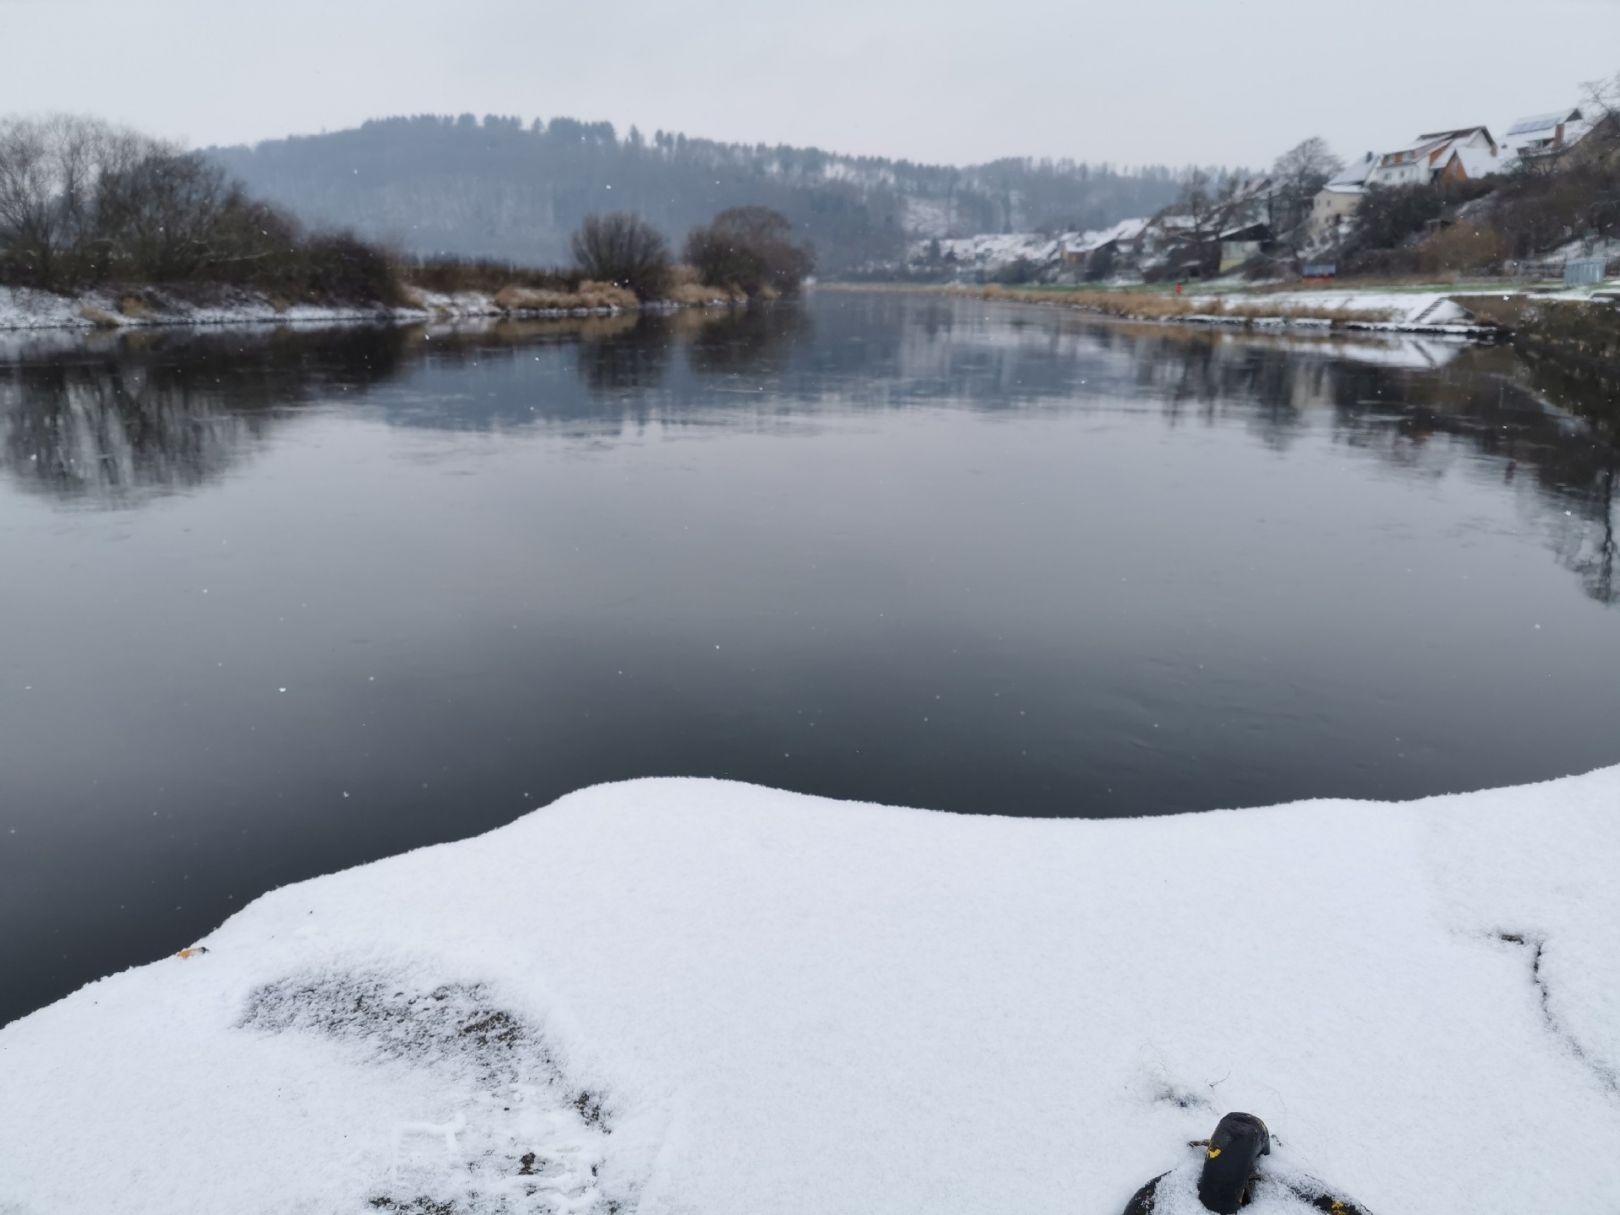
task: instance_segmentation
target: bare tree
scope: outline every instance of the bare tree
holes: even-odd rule
[[[1315,197],[1332,177],[1343,169],[1343,161],[1333,153],[1322,138],[1313,137],[1303,141],[1278,158],[1273,167],[1271,201],[1273,237],[1297,249],[1307,241]]]
[[[397,303],[402,288],[389,252],[343,232],[305,235],[293,219],[269,205],[249,199],[218,165],[202,156],[86,117],[0,118],[0,281],[64,292],[110,282],[137,284],[199,282],[250,285],[288,297]]]
[[[54,195],[49,146],[41,124],[8,119],[0,124],[0,251],[9,275],[24,283],[42,287],[49,284],[55,243]]]
[[[128,171],[166,148],[135,133],[94,120],[64,114],[35,119],[0,119],[0,272],[10,279],[43,288],[74,286],[95,274],[106,253],[103,223],[103,194],[110,176]]]
[[[115,266],[154,281],[175,281],[191,277],[218,254],[215,244],[222,215],[234,194],[222,170],[196,154],[148,154],[131,166],[105,175],[99,199],[99,235],[110,244]]]
[[[619,212],[605,215],[589,215],[572,238],[572,251],[577,265],[586,278],[613,283],[628,288],[641,300],[659,299],[668,291],[670,266],[668,245],[663,235],[634,213]]]
[[[1219,235],[1231,210],[1231,200],[1236,184],[1234,179],[1213,176],[1202,169],[1196,169],[1186,180],[1180,198],[1165,215],[1165,230],[1170,246],[1167,265],[1170,275],[1179,278],[1184,276],[1199,277],[1216,272],[1219,264]]]
[[[793,224],[779,212],[762,206],[743,206],[722,211],[710,225],[697,227],[689,234],[684,251],[685,259],[697,269],[703,281],[712,285],[739,288],[750,295],[771,294],[794,295],[814,267],[814,252],[809,246],[792,241]]]
[[[1615,76],[1586,83],[1583,87],[1583,114],[1591,125],[1590,139],[1596,140],[1605,151],[1620,148],[1620,71]]]

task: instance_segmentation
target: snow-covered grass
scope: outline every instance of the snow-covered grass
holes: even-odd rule
[[[632,293],[606,285],[588,283],[574,295],[509,288],[499,292],[438,293],[413,288],[410,306],[364,305],[318,305],[286,303],[260,293],[221,289],[202,301],[148,287],[137,295],[115,289],[91,291],[74,297],[0,285],[0,330],[137,328],[157,325],[326,324],[376,320],[397,321],[453,320],[504,316],[545,317],[609,315],[637,307]],[[723,293],[702,289],[675,301],[649,306],[725,306],[733,302]]]
[[[1280,1143],[1266,1168],[1313,1173],[1382,1215],[1609,1215],[1620,1182],[1620,767],[1548,784],[1395,804],[1323,802],[1145,820],[1018,820],[841,803],[727,783],[673,779],[590,788],[480,838],[412,853],[267,894],[220,927],[198,952],[114,975],[0,1031],[0,1210],[12,1215],[309,1212],[699,1212],[710,1215],[1013,1211],[1112,1215],[1147,1178],[1191,1160],[1185,1141],[1208,1134],[1223,1110],[1259,1113]]]

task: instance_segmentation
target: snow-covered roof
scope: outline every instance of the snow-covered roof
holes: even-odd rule
[[[994,233],[938,240],[940,254],[964,263],[987,269],[1011,264],[1021,259],[1039,263],[1048,261],[1057,256],[1063,238],[1039,233]],[[930,241],[913,242],[913,253],[920,253],[927,249]]]
[[[1450,142],[1449,138],[1420,137],[1418,141],[1392,150],[1381,155],[1381,162],[1387,165],[1395,163],[1414,163],[1422,157],[1433,153]]]
[[[1463,139],[1477,133],[1482,133],[1489,139],[1495,142],[1488,128],[1484,126],[1467,127],[1419,134],[1418,141],[1446,142]]]
[[[1544,134],[1548,137],[1552,136],[1559,125],[1581,121],[1583,116],[1578,107],[1544,114],[1531,116],[1519,119],[1506,132],[1506,138],[1528,140]]]
[[[1385,153],[1380,157],[1380,163],[1387,168],[1402,163],[1415,163],[1427,156],[1431,161],[1431,167],[1440,168],[1451,158],[1445,154],[1449,145],[1460,144],[1477,134],[1483,134],[1494,148],[1496,142],[1486,127],[1477,126],[1446,131],[1439,131],[1420,134],[1414,142]]]
[[[1085,232],[1076,237],[1066,240],[1064,246],[1065,252],[1072,254],[1088,253],[1112,243],[1132,240],[1141,235],[1149,221],[1145,218],[1134,218],[1121,221],[1110,228]]]
[[[1592,128],[1593,124],[1586,119],[1579,108],[1570,109],[1522,118],[1513,124],[1504,140],[1505,146],[1524,156],[1530,156],[1567,147],[1579,142]]]
[[[1328,186],[1353,186],[1366,185],[1367,173],[1371,173],[1375,164],[1379,164],[1379,158],[1368,151],[1366,155],[1350,162],[1331,178],[1328,178]]]
[[[1115,227],[1116,239],[1125,240],[1133,239],[1138,236],[1147,228],[1149,221],[1147,217],[1138,217],[1121,221]]]
[[[1255,235],[1256,231],[1269,228],[1263,221],[1245,223],[1221,232],[1218,237],[1222,241],[1250,241],[1258,239]]]
[[[1369,152],[1362,157],[1348,165],[1325,184],[1324,189],[1340,192],[1360,192],[1365,185],[1369,175],[1379,162],[1376,154]]]
[[[1463,145],[1454,149],[1451,158],[1460,161],[1463,170],[1469,179],[1476,179],[1497,174],[1503,171],[1503,160],[1491,153],[1490,149],[1469,145]]]

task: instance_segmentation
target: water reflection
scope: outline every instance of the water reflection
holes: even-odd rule
[[[389,328],[358,327],[303,333],[275,330],[232,335],[156,330],[72,343],[49,342],[21,349],[11,361],[0,362],[0,468],[25,490],[98,506],[129,506],[155,495],[195,489],[216,480],[263,442],[287,409],[331,393],[360,392],[399,373],[406,346],[403,333]]]
[[[1616,452],[1602,394],[1493,348],[1097,324],[1049,311],[934,299],[820,297],[796,308],[452,328],[0,338],[0,563],[6,570],[0,672],[0,920],[32,926],[0,943],[0,1021],[102,973],[185,945],[262,890],[349,864],[486,829],[584,784],[654,775],[726,776],[836,797],[1033,816],[1150,814],[1323,796],[1404,797],[1538,779],[1613,761],[1620,678],[1614,569]]]
[[[725,426],[828,409],[889,409],[944,404],[1000,413],[1054,406],[1155,412],[1167,426],[1237,426],[1280,454],[1314,433],[1411,476],[1441,476],[1463,451],[1518,491],[1554,553],[1593,599],[1614,605],[1616,444],[1612,408],[1602,394],[1518,359],[1510,351],[1407,338],[1376,341],[1096,324],[1077,317],[967,302],[878,297],[797,307],[407,329],[361,327],[321,331],[141,332],[13,349],[0,367],[0,472],[26,490],[82,505],[123,507],[216,482],[309,406],[363,402],[391,424],[452,430],[550,426],[610,439],[628,428]]]

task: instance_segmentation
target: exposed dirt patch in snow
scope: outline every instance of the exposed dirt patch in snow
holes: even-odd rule
[[[260,987],[250,995],[239,1028],[266,1034],[321,1034],[366,1065],[431,1072],[447,1092],[458,1093],[458,1114],[442,1122],[400,1120],[393,1125],[391,1161],[367,1202],[376,1209],[419,1215],[454,1212],[464,1215],[609,1215],[619,1204],[602,1193],[598,1178],[606,1159],[602,1140],[611,1132],[611,1114],[601,1094],[570,1084],[543,1037],[517,1014],[498,1005],[484,985],[449,983],[424,991],[388,974],[331,972],[292,976]]]

